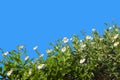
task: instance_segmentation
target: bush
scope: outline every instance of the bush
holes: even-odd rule
[[[18,50],[13,50],[9,52],[3,52],[3,50],[1,49],[3,57],[0,62],[1,67],[0,68],[0,73],[1,79],[18,80],[65,80],[119,80],[120,78],[120,32],[120,28],[116,24],[112,27],[110,26],[105,30],[103,35],[101,37],[95,29],[92,29],[92,36],[86,35],[85,38],[82,40],[81,41],[77,35],[72,35],[74,36],[70,39],[69,39],[66,37],[65,37],[61,40],[59,40],[55,42],[52,44],[53,48],[52,49],[48,49],[46,50],[47,54],[48,54],[46,59],[43,58],[43,54],[40,54],[37,50],[37,46],[34,47],[35,52],[38,54],[39,58],[37,59],[30,59],[28,55],[27,56],[26,48],[23,48],[23,46],[18,46]]]

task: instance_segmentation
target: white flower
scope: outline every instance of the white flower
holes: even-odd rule
[[[118,31],[117,27],[115,30],[116,31]]]
[[[26,56],[25,59],[25,61],[29,59],[29,56]]]
[[[9,53],[10,52],[5,52],[4,51],[3,56],[7,56]]]
[[[84,63],[86,59],[85,58],[80,60],[80,64]]]
[[[81,47],[82,49],[86,47],[86,44],[82,44]]]
[[[44,67],[44,64],[39,64],[37,68],[40,70],[41,69]]]
[[[68,37],[64,37],[62,41],[65,43],[68,43],[69,39],[66,38]]]
[[[18,48],[18,50],[24,49],[22,48],[25,47],[21,45],[21,46],[16,47]]]
[[[55,46],[55,49],[59,49],[59,47],[57,46]]]
[[[47,53],[51,53],[52,51],[52,49],[47,49],[46,51]]]
[[[60,50],[63,52],[67,51],[66,50],[66,47],[64,47]]]
[[[115,40],[112,40],[113,43]]]
[[[7,76],[10,76],[12,74],[13,70],[9,70],[11,71],[8,71]]]
[[[93,32],[97,31],[93,28],[92,31]]]
[[[28,73],[28,75],[31,75],[32,71],[31,68]]]
[[[101,41],[105,38],[101,38],[99,40]]]
[[[33,50],[35,50],[39,47],[37,46],[35,46],[34,45]]]
[[[114,47],[118,46],[119,42],[115,42],[114,45]]]
[[[119,35],[120,34],[116,34],[114,37],[114,39],[117,39]]]
[[[44,55],[45,54],[41,54],[40,57],[43,57]]]
[[[87,35],[86,38],[88,40],[92,38],[92,37]]]
[[[83,41],[84,40],[80,40],[81,44]]]

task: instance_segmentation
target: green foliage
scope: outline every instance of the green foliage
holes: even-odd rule
[[[3,52],[2,50],[3,59],[1,59],[0,64],[0,65],[4,65],[0,67],[0,75],[3,80],[5,79],[14,80],[40,80],[119,80],[120,78],[120,33],[120,29],[117,25],[113,25],[113,27],[110,26],[105,30],[103,35],[101,37],[99,34],[94,28],[92,31],[92,36],[86,35],[85,38],[82,40],[81,41],[77,35],[72,35],[74,36],[70,39],[69,39],[66,37],[63,38],[63,40],[59,40],[52,44],[53,48],[52,49],[48,49],[46,50],[47,54],[48,54],[46,59],[44,59],[42,54],[37,51],[37,47],[34,48],[34,49],[37,54],[39,58],[35,59],[30,59],[28,55],[27,54],[26,49],[22,46],[18,46],[18,50],[13,50],[9,52]]]

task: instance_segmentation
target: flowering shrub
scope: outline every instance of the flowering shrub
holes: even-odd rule
[[[98,32],[94,29],[92,29],[92,35],[86,35],[84,39],[80,40],[78,36],[77,35],[73,35],[73,37],[69,39],[66,37],[65,37],[61,40],[59,40],[55,42],[52,44],[53,48],[52,49],[48,49],[46,50],[47,54],[48,54],[46,59],[43,58],[43,54],[40,54],[37,50],[38,46],[36,46],[32,49],[38,54],[39,58],[35,59],[30,59],[26,51],[26,50],[27,49],[22,46],[18,46],[18,50],[13,50],[9,52],[3,52],[1,49],[3,58],[2,60],[1,58],[0,65],[2,65],[0,68],[0,73],[1,79],[18,80],[119,80],[120,78],[120,28],[116,25],[112,26],[114,27],[109,27],[105,30],[103,35],[102,36],[98,34]]]

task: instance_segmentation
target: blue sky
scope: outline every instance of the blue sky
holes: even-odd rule
[[[105,28],[106,28],[104,24],[106,22],[111,23],[113,19],[116,23],[120,23],[120,16],[119,5],[120,1],[118,0],[0,0],[0,48],[1,48],[5,51],[9,51],[16,48],[17,45],[26,45],[28,50],[28,54],[32,57],[36,57],[36,55],[34,51],[33,50],[33,46],[35,45],[39,45],[38,50],[42,53],[46,54],[45,50],[50,47],[49,44],[51,42],[55,42],[53,41],[66,36],[69,38],[74,34],[77,34],[81,36],[80,31],[82,29],[89,34],[91,33],[91,29],[94,28],[99,32],[102,33]]]

